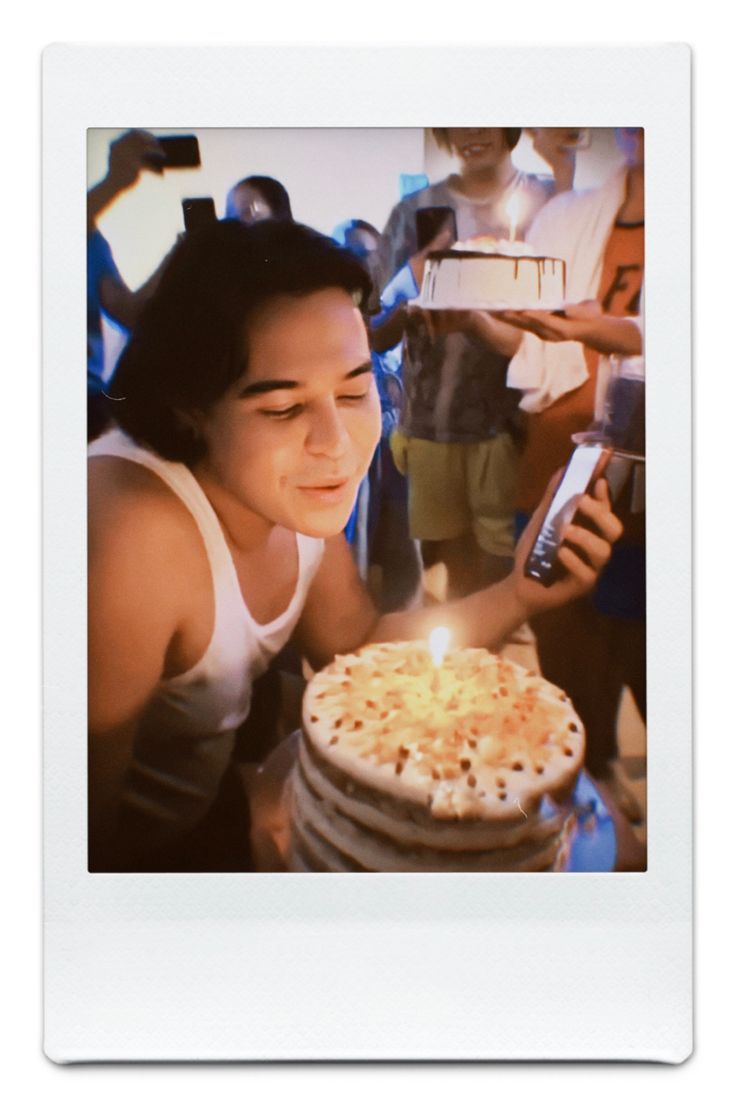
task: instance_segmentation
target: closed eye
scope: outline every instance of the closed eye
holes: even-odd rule
[[[280,420],[287,420],[294,417],[300,413],[304,408],[303,404],[294,404],[288,407],[280,409],[263,409],[259,412],[269,418]]]

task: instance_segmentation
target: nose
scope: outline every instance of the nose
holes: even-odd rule
[[[332,399],[327,399],[312,410],[309,422],[305,446],[308,452],[313,455],[326,456],[332,459],[340,459],[346,454],[350,441],[350,437],[344,423],[341,411]]]

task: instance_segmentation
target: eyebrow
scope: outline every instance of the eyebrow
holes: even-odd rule
[[[277,390],[294,390],[304,385],[297,381],[285,379],[260,380],[246,386],[239,392],[239,399],[247,398]],[[343,380],[347,381],[372,371],[372,363],[368,361],[347,373]]]

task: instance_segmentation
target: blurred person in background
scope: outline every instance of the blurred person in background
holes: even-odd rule
[[[391,439],[396,466],[408,476],[410,533],[420,541],[425,566],[441,561],[447,565],[450,596],[460,596],[507,574],[512,568],[514,543],[513,514],[519,458],[523,437],[523,417],[519,411],[519,394],[506,388],[506,370],[519,338],[512,328],[480,311],[425,313],[409,307],[404,300],[375,327],[373,347],[382,351],[403,338],[402,372],[406,398],[399,429]],[[390,214],[378,253],[381,285],[408,284],[418,295],[426,256],[434,249],[448,248],[453,239],[446,229],[421,250],[417,247],[416,212],[425,207],[449,207],[454,211],[458,240],[482,235],[508,238],[512,218],[520,240],[537,213],[554,194],[572,185],[576,152],[555,132],[551,139],[543,127],[535,137],[535,148],[550,164],[553,175],[544,178],[517,170],[510,155],[521,137],[521,128],[433,128],[437,144],[457,157],[460,171],[403,199]]]
[[[251,175],[236,183],[227,194],[225,217],[237,219],[247,225],[270,218],[282,221],[294,221],[287,189],[277,180],[269,176]]]
[[[144,130],[130,130],[110,144],[107,174],[104,178],[87,193],[87,432],[90,441],[100,434],[109,422],[109,403],[105,398],[105,368],[102,323],[103,313],[128,334],[137,321],[143,306],[155,289],[168,260],[168,254],[146,282],[135,291],[130,289],[119,272],[110,246],[97,226],[98,218],[122,195],[137,183],[143,172],[162,173],[164,153],[156,138]]]
[[[502,312],[498,317],[518,328],[518,349],[509,366],[509,382],[522,396],[521,405],[527,416],[527,441],[522,455],[517,500],[517,528],[521,532],[551,476],[567,460],[573,448],[572,434],[588,430],[593,422],[601,355],[639,356],[643,350],[642,292],[644,276],[644,131],[640,128],[618,128],[615,136],[625,162],[600,188],[557,196],[541,212],[528,232],[528,241],[543,255],[562,257],[566,261],[568,298],[574,305],[559,313],[542,311]],[[642,719],[646,721],[646,642],[645,517],[643,499],[643,466],[629,464],[629,475],[616,500],[616,510],[624,525],[624,532],[594,592],[564,609],[539,616],[532,622],[542,674],[568,692],[586,728],[586,766],[594,777],[610,787],[615,801],[632,821],[643,814],[617,772],[617,723],[623,688],[629,686]]]
[[[396,468],[389,443],[391,435],[397,427],[402,405],[401,358],[397,348],[379,352],[372,348],[371,359],[381,406],[382,432],[369,472],[362,484],[355,507],[346,528],[346,535],[352,546],[363,578],[375,579],[370,567],[380,568],[380,579],[374,589],[374,596],[381,610],[399,609],[407,605],[417,594],[421,576],[421,564],[416,543],[409,535],[407,480]],[[373,314],[384,305],[378,305],[375,286],[377,250],[381,240],[381,232],[364,219],[347,219],[333,230],[333,238],[349,250],[364,263],[374,283],[364,314],[365,325],[370,328]]]

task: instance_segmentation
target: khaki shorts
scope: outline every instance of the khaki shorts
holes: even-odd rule
[[[410,534],[414,539],[432,541],[454,539],[472,530],[478,543],[485,551],[498,556],[512,556],[514,549],[513,515],[515,504],[520,454],[509,434],[501,434],[492,439],[472,444],[435,442],[417,438],[408,438],[398,429],[391,437],[391,450],[397,468],[408,477]]]

